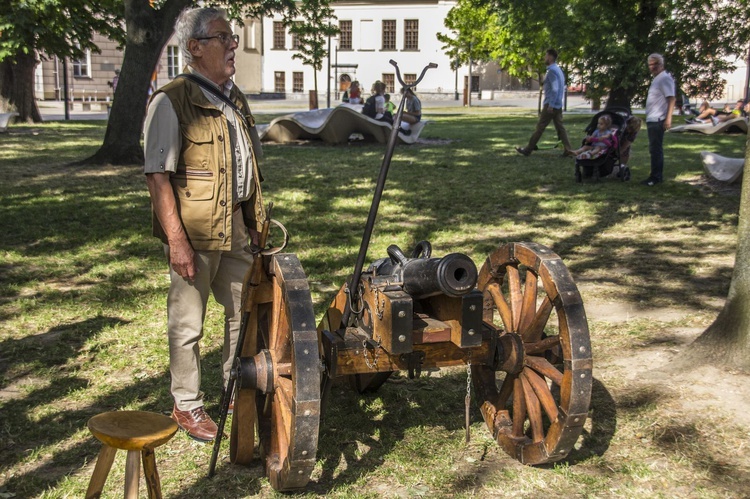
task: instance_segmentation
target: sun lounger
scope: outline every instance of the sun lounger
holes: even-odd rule
[[[701,151],[702,160],[706,174],[710,177],[725,183],[733,183],[739,181],[742,177],[745,158],[730,158],[706,151]]]
[[[387,143],[392,129],[391,124],[370,118],[360,112],[362,106],[344,104],[334,108],[309,111],[287,115],[274,119],[270,124],[257,126],[261,140],[265,142],[287,143],[299,140],[322,140],[327,143],[334,144],[347,143],[352,134],[361,134],[364,139],[381,143]],[[426,122],[422,121],[412,126],[410,135],[399,132],[398,137],[400,144],[412,144],[416,142]]]
[[[11,120],[18,116],[18,113],[13,112],[11,113],[0,113],[0,133],[6,132]]]
[[[709,135],[720,133],[742,133],[747,134],[748,130],[748,124],[746,118],[737,118],[713,125],[709,123],[703,124],[691,124],[673,127],[668,131],[673,133],[684,132],[697,132]]]

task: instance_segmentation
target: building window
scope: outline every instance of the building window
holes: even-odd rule
[[[180,74],[182,63],[181,64],[182,55],[178,47],[174,45],[167,46],[167,64],[168,78],[173,79]]]
[[[277,93],[286,93],[285,84],[285,72],[281,71],[275,71],[274,74],[274,91]]]
[[[396,50],[396,20],[382,20],[382,50]]]
[[[417,78],[417,74],[404,74],[403,76],[404,81],[406,85],[411,85],[415,83]],[[412,90],[417,91],[416,87],[412,87]]]
[[[395,93],[395,78],[393,73],[382,73],[382,80],[386,87],[386,92],[391,93]]]
[[[286,30],[283,22],[277,22],[279,21],[273,23],[273,49],[280,50],[285,49]]]
[[[404,33],[404,50],[418,50],[419,48],[418,42],[419,26],[419,20],[405,20]]]
[[[256,39],[257,33],[259,28],[257,21],[253,20],[246,22],[244,29],[245,50],[253,51],[257,52]]]
[[[479,82],[480,78],[479,75],[472,75],[471,80],[471,92],[479,92]]]
[[[340,33],[339,38],[339,50],[352,50],[352,20],[347,21],[340,21],[339,24]]]
[[[291,38],[291,49],[294,50],[299,50],[300,48],[300,43],[299,36],[295,33],[290,30]],[[296,22],[294,23],[298,25],[302,23]]]
[[[73,77],[91,77],[91,53],[89,49],[86,49],[83,58],[72,61],[73,71]]]
[[[304,79],[303,72],[293,72],[293,87],[292,91],[296,93],[300,93],[304,91]]]

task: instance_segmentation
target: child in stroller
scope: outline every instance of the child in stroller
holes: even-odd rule
[[[575,177],[577,182],[582,182],[583,178],[592,178],[597,180],[601,177],[611,176],[619,178],[623,181],[630,180],[630,171],[626,163],[623,153],[629,150],[640,127],[641,120],[633,116],[629,108],[616,106],[609,106],[594,116],[586,129],[587,138],[593,135],[600,125],[600,118],[606,116],[610,121],[608,127],[611,131],[611,135],[608,146],[596,157],[576,157],[575,170]],[[607,122],[606,117],[603,123]]]
[[[612,117],[608,114],[603,114],[598,118],[597,127],[591,134],[583,139],[583,146],[576,150],[565,151],[567,155],[575,157],[578,159],[595,159],[606,153],[608,149],[614,147],[618,139],[611,128],[612,122]]]

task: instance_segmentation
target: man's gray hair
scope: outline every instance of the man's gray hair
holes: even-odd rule
[[[662,68],[664,65],[664,59],[662,55],[657,53],[653,53],[648,56],[648,60],[651,60],[656,61]]]
[[[226,12],[222,9],[210,8],[193,8],[182,11],[176,22],[175,31],[179,47],[182,52],[185,64],[192,62],[192,56],[188,48],[188,40],[193,39],[200,38],[209,36],[209,27],[210,23],[218,19],[227,20]]]

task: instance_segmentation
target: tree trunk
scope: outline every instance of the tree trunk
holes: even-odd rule
[[[10,58],[0,61],[0,112],[10,112],[12,111],[10,103],[12,82],[12,70]]]
[[[538,73],[539,88],[538,97],[538,115],[541,115],[542,106],[543,98],[543,86],[544,76],[542,73]]]
[[[728,294],[724,307],[712,325],[686,349],[678,361],[688,365],[703,363],[746,371],[750,371],[750,174],[745,174],[743,178],[738,227],[738,241],[735,264]],[[746,153],[744,167],[746,172],[750,171],[750,140],[746,145]]]
[[[83,164],[111,164],[115,165],[142,164],[144,159],[141,143],[142,128],[146,112],[148,97],[148,90],[153,72],[157,66],[162,52],[173,32],[176,20],[181,10],[192,4],[192,0],[169,0],[163,4],[159,10],[154,10],[145,2],[134,0],[125,0],[125,13],[127,34],[122,69],[115,94],[103,143],[99,150],[91,157],[79,162]]]
[[[317,109],[319,108],[318,99],[318,92],[317,75],[317,71],[314,67],[313,69],[314,85],[314,107],[311,106],[311,110],[313,109]]]
[[[5,59],[0,65],[0,105],[6,112],[16,112],[20,115],[15,120],[19,122],[41,122],[42,118],[36,103],[34,92],[34,77],[36,66],[38,62],[35,52],[26,53],[20,50],[15,56]]]
[[[607,102],[607,107],[615,106],[618,107],[623,107],[629,110],[631,109],[630,102],[630,97],[627,90],[623,88],[615,88],[610,91]]]

